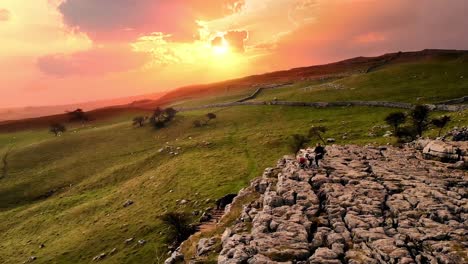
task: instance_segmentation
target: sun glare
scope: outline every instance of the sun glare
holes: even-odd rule
[[[214,54],[219,55],[223,55],[228,53],[229,51],[229,44],[224,38],[220,44],[220,45],[213,46],[213,50]]]

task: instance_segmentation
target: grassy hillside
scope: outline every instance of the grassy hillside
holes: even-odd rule
[[[24,121],[21,129],[1,130],[0,135],[0,158],[9,150],[5,177],[0,179],[0,263],[21,263],[31,256],[37,256],[35,263],[88,263],[98,254],[116,249],[112,255],[105,258],[101,263],[160,263],[166,258],[167,248],[164,244],[166,230],[158,218],[163,212],[204,210],[214,205],[214,200],[228,193],[236,192],[248,184],[251,179],[260,175],[263,169],[274,164],[278,158],[289,153],[288,141],[291,134],[305,133],[311,125],[323,125],[330,129],[325,136],[336,138],[338,144],[394,143],[394,139],[382,137],[386,130],[383,118],[396,109],[358,107],[318,109],[298,107],[266,106],[239,106],[179,113],[174,121],[166,128],[156,130],[148,125],[139,129],[131,126],[131,118],[136,115],[149,113],[135,110],[127,111],[120,109],[117,115],[112,114],[84,125],[71,125],[64,135],[55,138],[41,122],[28,128]],[[466,95],[468,73],[465,60],[451,57],[414,63],[406,62],[384,66],[368,74],[356,74],[333,81],[305,80],[288,87],[265,91],[257,100],[268,100],[272,99],[324,101],[343,100],[379,100],[416,102],[416,97],[425,97],[424,101],[434,101]],[[222,96],[172,102],[177,106],[189,106],[226,101],[243,97],[251,90],[227,92]],[[215,112],[218,118],[203,128],[193,128],[192,123],[210,111]],[[450,113],[453,120],[449,127],[468,125],[468,113]],[[160,149],[170,145],[179,154],[174,156]],[[123,207],[126,200],[134,200],[134,205]],[[179,205],[176,200],[187,199],[187,204]],[[124,243],[127,238],[135,238],[131,244]],[[305,86],[312,86],[311,91],[303,92]],[[437,131],[431,130],[427,135],[434,136]],[[137,243],[141,238],[147,241],[142,245]],[[377,133],[377,137],[369,136],[369,132]],[[338,83],[345,88],[336,89]],[[431,113],[436,116],[444,113]]]
[[[272,100],[276,98],[280,100],[303,101],[323,101],[327,102],[334,101],[363,100],[390,101],[416,103],[432,103],[463,96],[468,95],[468,60],[463,57],[449,58],[433,58],[419,62],[407,62],[385,66],[376,71],[366,74],[357,74],[330,82],[323,82],[318,84],[311,82],[303,82],[290,87],[268,90],[259,95],[258,100]]]

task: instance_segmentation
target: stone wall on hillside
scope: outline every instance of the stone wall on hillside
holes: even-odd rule
[[[415,105],[408,103],[395,102],[375,101],[348,101],[326,102],[312,102],[290,101],[242,101],[212,104],[200,106],[192,107],[177,108],[178,111],[189,111],[205,109],[212,108],[229,107],[236,106],[256,106],[267,105],[290,106],[294,106],[313,107],[317,108],[338,107],[364,106],[367,107],[384,107],[389,108],[408,109],[412,109]],[[446,105],[438,104],[436,105],[426,105],[432,110],[443,111],[456,112],[461,111],[468,110],[468,105]]]
[[[466,171],[451,169],[446,164],[435,161],[425,160],[420,152],[412,148],[337,146],[326,147],[328,152],[320,168],[301,169],[294,157],[285,157],[279,161],[276,167],[265,170],[263,176],[253,181],[250,188],[261,194],[259,199],[245,205],[241,216],[235,225],[225,230],[222,239],[222,248],[218,260],[220,264],[241,263],[330,263],[468,263],[468,175]]]

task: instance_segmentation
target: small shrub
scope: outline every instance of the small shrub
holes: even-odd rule
[[[169,244],[173,244],[176,248],[179,245],[195,232],[195,227],[191,223],[191,219],[189,215],[185,213],[175,212],[169,212],[159,217],[163,223],[167,228],[169,232],[168,231],[167,239]]]
[[[300,149],[304,148],[306,144],[310,141],[310,138],[300,134],[295,134],[291,136],[289,144],[290,148],[293,153],[297,153]]]
[[[59,123],[55,123],[51,125],[49,131],[55,135],[56,136],[57,136],[61,133],[63,133],[67,130],[66,129],[65,125]]]
[[[207,113],[209,114],[206,114],[207,119],[207,123],[211,120],[216,119],[217,118],[216,114],[212,113]]]
[[[197,128],[202,127],[202,122],[200,120],[196,120],[194,121],[193,122],[193,126]]]
[[[85,112],[81,109],[79,108],[75,110],[70,112],[67,112],[68,117],[69,115],[69,120],[72,122],[76,122],[74,121],[80,122],[84,122],[89,121],[89,119]]]
[[[427,106],[423,105],[418,105],[412,110],[411,115],[413,123],[413,124],[418,136],[422,136],[423,132],[428,128],[429,120],[429,114],[430,110]]]
[[[402,127],[400,128],[399,128],[396,134],[399,143],[407,143],[413,141],[417,138],[418,133],[414,127]]]
[[[398,131],[399,126],[405,122],[406,121],[406,117],[404,113],[402,112],[396,112],[389,114],[385,119],[385,121],[386,123],[394,128],[394,134],[396,135]]]
[[[442,130],[451,120],[451,118],[450,117],[445,115],[437,119],[437,118],[432,120],[431,122],[435,127],[439,128],[438,135],[439,138],[441,135]]]
[[[134,126],[139,125],[137,126],[142,127],[144,125],[145,117],[141,116],[138,116],[133,119],[133,124]]]

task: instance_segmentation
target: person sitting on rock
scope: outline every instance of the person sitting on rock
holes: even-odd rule
[[[317,144],[314,150],[315,156],[315,162],[317,167],[319,167],[319,160],[323,159],[324,156],[326,152],[324,147],[322,147],[320,143],[317,143]]]
[[[309,168],[311,168],[313,164],[314,160],[314,157],[308,153],[307,152],[306,156],[305,156],[308,161],[308,164],[307,164]]]
[[[299,161],[299,165],[301,169],[304,169],[307,165],[307,160],[304,156],[300,156],[299,160],[297,161]]]

